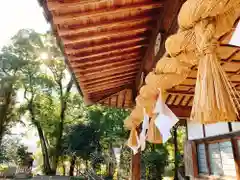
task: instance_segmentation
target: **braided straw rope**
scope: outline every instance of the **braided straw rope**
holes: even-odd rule
[[[172,57],[168,58],[164,57],[158,61],[155,72],[150,72],[145,79],[146,85],[152,88],[165,90],[177,85],[187,78],[190,71],[190,67],[194,65],[198,65],[198,71],[195,94],[191,116],[191,120],[197,121],[203,123],[213,123],[219,121],[236,121],[240,107],[238,95],[236,91],[232,86],[225,73],[219,63],[220,58],[218,53],[220,47],[217,41],[220,37],[231,30],[235,22],[240,17],[240,0],[187,0],[183,5],[179,13],[178,18],[179,29],[177,33],[171,36],[166,40],[165,45],[167,53]],[[156,101],[154,98],[149,97],[150,101],[142,102],[141,107],[150,106],[151,102],[154,106]],[[146,97],[147,92],[140,91],[140,96]]]

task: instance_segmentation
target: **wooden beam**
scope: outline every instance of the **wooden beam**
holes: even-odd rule
[[[112,78],[102,80],[100,79],[96,81],[88,81],[83,83],[85,87],[93,85],[98,86],[98,84],[106,83],[118,80],[124,80],[128,78],[132,78],[132,79],[134,78],[136,73],[135,74],[122,76],[120,77],[110,77]]]
[[[53,20],[54,24],[71,24],[77,22],[75,21],[80,21],[84,19],[95,18],[102,16],[111,16],[115,14],[119,14],[127,12],[140,11],[145,11],[154,9],[162,7],[162,3],[160,2],[150,2],[148,3],[131,5],[119,8],[113,7],[115,8],[103,9],[87,12],[83,12],[71,14],[67,14],[58,16],[57,15],[53,15]]]
[[[140,59],[140,56],[138,52],[133,52],[135,53],[131,53],[124,55],[110,57],[99,59],[88,61],[75,61],[71,63],[72,68],[87,68],[92,67],[92,64],[96,65],[96,66],[110,62],[121,61],[121,60],[123,61],[129,59],[135,58],[136,59]]]
[[[128,68],[130,68],[129,71],[133,68],[131,67],[135,67],[136,70],[140,65],[140,62],[132,62],[134,63],[124,64],[121,66],[116,67],[108,69],[102,69],[98,71],[94,72],[89,72],[83,71],[79,69],[75,69],[74,71],[75,73],[79,73],[86,77],[87,76],[94,76],[92,75],[96,76],[101,75],[105,76],[110,73],[111,74],[116,71],[124,69],[128,70]]]
[[[179,106],[171,105],[169,106],[168,106],[177,117],[186,117],[184,118],[190,117],[191,111],[191,107]]]
[[[190,97],[187,101],[185,106],[189,106],[189,103],[193,100],[193,96],[190,96]]]
[[[70,8],[77,9],[83,6],[84,5],[89,4],[87,5],[94,4],[103,2],[107,2],[109,0],[97,0],[99,1],[93,0],[83,0],[76,2],[63,2],[56,0],[47,0],[48,9],[52,11],[59,11],[67,9],[65,8]]]
[[[240,162],[239,153],[239,149],[237,141],[237,139],[233,138],[231,138],[231,140],[233,155],[235,164],[236,172],[236,180],[240,180]]]
[[[101,20],[99,23],[98,23],[83,25],[81,25],[78,27],[70,29],[71,28],[66,28],[60,27],[58,32],[61,37],[72,35],[77,35],[86,32],[96,31],[96,29],[100,30],[101,31],[108,29],[113,29],[120,28],[131,27],[142,24],[146,24],[156,19],[156,16],[152,18],[153,17],[149,16],[144,15],[146,16],[129,17],[131,18],[117,20],[113,21],[107,21],[103,23]]]
[[[121,49],[117,49],[112,51],[109,51],[102,53],[95,54],[87,56],[81,57],[72,56],[68,56],[68,57],[70,60],[71,61],[80,61],[82,60],[87,61],[88,59],[95,58],[101,58],[103,56],[111,56],[109,57],[122,54],[130,52],[136,52],[136,50],[138,50],[146,46],[144,45],[136,45],[138,46],[129,47]]]
[[[122,38],[126,37],[139,35],[151,30],[151,27],[149,27],[145,26],[145,27],[138,28],[134,28],[121,31],[117,30],[108,32],[97,33],[94,35],[88,34],[81,36],[75,36],[71,38],[68,38],[62,37],[62,39],[65,45],[78,44],[84,44],[85,42],[94,41],[98,41],[102,40],[103,41],[106,39]]]
[[[137,69],[135,65],[131,67],[130,67],[127,69],[121,69],[117,71],[113,72],[106,73],[104,74],[100,74],[97,76],[85,76],[78,73],[77,75],[76,73],[76,77],[77,77],[82,81],[80,82],[85,81],[90,81],[95,79],[99,79],[103,77],[117,76],[118,75],[130,72],[135,72],[136,74],[138,67]]]
[[[174,125],[172,134],[173,138],[174,152],[174,179],[177,180],[178,178],[178,170],[179,166],[178,153],[178,146],[177,131],[178,128],[179,127],[175,126]]]
[[[110,84],[108,86],[100,87],[95,88],[90,90],[86,90],[84,89],[85,92],[89,94],[92,93],[105,90],[113,88],[117,88],[122,86],[125,85],[129,85],[133,83],[129,81],[122,81],[122,82]]]
[[[100,45],[96,45],[91,47],[75,49],[76,48],[71,48],[65,47],[65,49],[66,53],[72,55],[84,53],[93,53],[99,51],[101,51],[103,49],[109,50],[111,48],[119,48],[125,45],[129,46],[130,45],[134,44],[135,45],[139,45],[139,43],[144,44],[145,44],[144,42],[146,39],[146,37],[136,37],[136,38],[124,40],[122,40],[110,43]]]
[[[121,74],[118,74],[114,76],[109,76],[102,78],[95,78],[91,80],[82,80],[80,81],[87,85],[89,84],[98,83],[104,81],[108,81],[114,79],[118,79],[123,78],[129,76],[135,76],[137,72],[136,71],[134,72],[125,73]]]
[[[100,71],[102,72],[104,70],[108,70],[106,71],[113,69],[111,68],[115,68],[119,67],[117,68],[127,65],[132,64],[136,64],[136,65],[140,64],[140,63],[139,59],[135,59],[136,58],[132,59],[129,59],[122,61],[106,63],[101,65],[95,65],[93,62],[92,67],[86,68],[88,69],[82,68],[75,68],[76,73],[77,72],[81,72],[79,73],[83,72],[84,74],[88,74],[88,72]]]
[[[183,91],[175,90],[177,91],[173,90],[168,90],[167,93],[173,95],[180,95],[189,96],[193,96],[194,94],[194,92],[184,91]]]
[[[84,88],[86,89],[90,89],[98,87],[106,87],[110,84],[114,83],[118,83],[124,81],[133,81],[133,80],[135,76],[131,76],[123,78],[119,79],[121,78],[105,81],[97,83],[90,84],[86,85],[84,83]]]

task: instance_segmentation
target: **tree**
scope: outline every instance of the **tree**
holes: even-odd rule
[[[44,166],[44,171],[48,174],[55,174],[56,172],[58,161],[61,154],[61,143],[64,130],[64,122],[66,119],[66,115],[68,99],[73,85],[73,79],[70,77],[68,82],[65,82],[68,74],[64,63],[62,54],[56,45],[56,41],[51,34],[41,35],[31,30],[20,30],[13,39],[13,48],[17,55],[27,62],[21,70],[21,83],[24,90],[25,105],[22,106],[22,112],[29,112],[29,117],[32,123],[37,129],[42,150]],[[54,137],[49,141],[46,136],[51,137],[47,131],[47,128],[43,129],[43,128],[48,126],[48,122],[54,123]],[[44,102],[50,102],[50,104],[56,108],[58,113],[52,113],[56,116],[51,115],[53,108]],[[43,53],[45,53],[46,57],[43,57]]]
[[[17,55],[12,45],[3,48],[0,54],[0,144],[1,144],[3,136],[8,130],[16,121],[20,119],[15,106],[16,102],[15,100],[16,98],[16,93],[19,87],[19,81],[20,71],[22,67],[26,64],[26,62],[22,57]]]
[[[24,165],[26,158],[28,154],[27,149],[27,147],[23,145],[20,145],[17,149],[17,153],[16,151],[17,156],[17,160],[19,165]]]
[[[146,169],[146,175],[145,179],[153,180],[158,179],[162,179],[163,173],[164,173],[164,169],[168,162],[168,153],[166,147],[162,144],[156,145],[152,144],[148,144],[146,150],[142,153],[143,163]]]
[[[0,163],[8,163],[17,165],[19,161],[18,150],[20,147],[24,147],[24,145],[20,142],[20,138],[18,137],[14,137],[10,135],[5,135],[3,139],[3,143],[0,146]]]
[[[93,127],[89,125],[83,124],[77,124],[70,127],[69,128],[64,138],[64,153],[68,155],[72,156],[71,161],[70,175],[73,175],[74,165],[75,165],[76,157],[77,156],[83,159],[83,160],[87,161],[91,158],[91,154],[95,152],[99,147],[98,143],[100,138],[98,130],[97,130]]]

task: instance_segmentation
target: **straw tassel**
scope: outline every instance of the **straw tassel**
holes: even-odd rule
[[[215,26],[213,25],[212,20],[205,20],[198,23],[195,27],[196,40],[197,48],[200,54],[199,59],[198,71],[196,84],[195,89],[195,93],[193,105],[190,119],[196,121],[203,123],[214,123],[220,121],[234,121],[237,119],[239,107],[240,107],[236,97],[235,91],[232,87],[226,75],[219,62],[216,49],[218,48],[217,40],[214,39]]]

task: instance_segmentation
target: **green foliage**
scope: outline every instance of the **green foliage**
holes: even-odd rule
[[[17,149],[17,153],[16,151],[18,163],[19,165],[23,165],[24,164],[28,154],[27,149],[27,147],[23,145],[20,145]]]
[[[21,140],[15,137],[11,137],[10,135],[5,135],[3,139],[3,141],[1,145],[0,146],[0,163],[7,163],[18,164],[18,160],[19,160],[17,153],[19,148],[23,146],[20,141]]]
[[[92,153],[98,148],[99,137],[98,131],[91,126],[89,125],[82,124],[78,124],[71,127],[70,126],[68,130],[66,133],[64,144],[64,152],[67,154],[74,154],[80,157],[85,160],[89,160]]]
[[[159,145],[148,144],[148,145],[147,149],[143,152],[142,156],[143,162],[145,166],[146,170],[146,179],[151,180],[160,179],[158,180],[162,179],[162,178],[164,171],[165,168],[168,163],[168,152],[165,146],[161,144]]]

